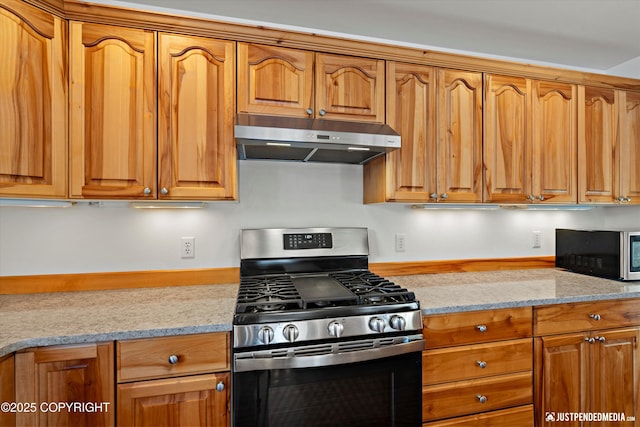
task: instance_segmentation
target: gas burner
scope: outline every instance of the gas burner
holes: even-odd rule
[[[301,307],[302,303],[299,293],[291,281],[290,277],[286,275],[280,275],[278,276],[269,276],[247,277],[242,278],[241,281],[237,301],[237,312],[268,312]]]
[[[385,303],[408,302],[415,301],[415,297],[414,293],[407,290],[367,270],[368,271],[357,271],[337,272],[330,275],[332,277],[363,300],[363,304],[376,304]]]

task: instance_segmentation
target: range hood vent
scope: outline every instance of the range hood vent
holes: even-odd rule
[[[239,159],[263,159],[317,162],[361,164],[390,151],[401,148],[401,137],[388,125],[380,124],[318,119],[297,118],[243,114],[238,114],[235,129],[235,136]]]

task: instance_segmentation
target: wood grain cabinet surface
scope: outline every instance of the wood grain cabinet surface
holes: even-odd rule
[[[456,313],[425,316],[423,334],[426,341],[426,349],[423,353],[423,421],[425,426],[435,426],[504,425],[533,426],[533,350],[531,322],[532,314],[531,307]]]
[[[221,427],[230,425],[230,337],[228,333],[209,333],[168,337],[127,340],[117,342],[118,426],[155,427],[165,426],[170,427]]]
[[[71,118],[71,197],[88,198],[231,200],[237,197],[236,156],[233,126],[235,107],[235,42],[169,34],[106,25],[71,22],[70,36]]]
[[[15,353],[15,402],[35,403],[37,411],[16,413],[16,425],[28,427],[47,426],[113,426],[115,422],[115,404],[114,347],[112,342],[106,343],[44,347]],[[59,410],[55,407],[46,406],[60,402],[88,403],[105,405],[99,410]],[[41,405],[52,409],[41,411]]]
[[[243,43],[238,43],[238,112],[245,113],[268,114],[385,123],[385,97],[384,60],[318,53],[302,50]]]
[[[534,347],[536,371],[536,394],[535,399],[537,423],[541,426],[549,426],[555,424],[545,420],[545,413],[612,413],[623,414],[627,417],[635,417],[640,407],[640,355],[639,348],[640,332],[637,302],[633,300],[535,307],[535,329],[540,336],[536,337]],[[640,426],[640,420],[606,423],[594,422],[566,424],[595,426],[610,425]]]
[[[67,196],[67,111],[67,22],[18,0],[3,0],[0,10],[0,50],[2,54],[2,70],[0,80],[0,196],[17,197],[63,198]]]
[[[580,202],[613,204],[618,203],[640,203],[640,176],[635,167],[640,160],[640,94],[620,90],[582,86],[578,86],[579,105],[578,125],[579,139],[578,152],[579,190]]]
[[[577,203],[577,90],[575,85],[535,80],[519,77],[486,74],[484,90],[485,105],[484,116],[484,201],[495,203]]]
[[[364,203],[389,201],[412,202],[460,202],[473,203],[482,201],[482,77],[480,73],[451,70],[441,70],[427,66],[387,62],[387,123],[402,136],[402,148],[367,163],[364,167]]]
[[[0,403],[5,402],[15,402],[15,362],[14,355],[12,354],[7,356],[0,358]],[[15,426],[15,412],[3,410],[0,413],[0,426],[10,427]]]

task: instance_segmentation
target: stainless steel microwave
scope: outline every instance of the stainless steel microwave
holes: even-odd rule
[[[627,281],[640,280],[640,230],[588,230],[556,229],[556,251],[555,266],[580,273],[601,277]]]

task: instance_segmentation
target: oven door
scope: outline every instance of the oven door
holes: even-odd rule
[[[424,346],[421,334],[408,337],[399,337],[374,340],[364,340],[234,354],[233,396],[232,400],[234,427],[339,426],[385,426],[420,426],[422,417],[421,370],[421,352]]]

